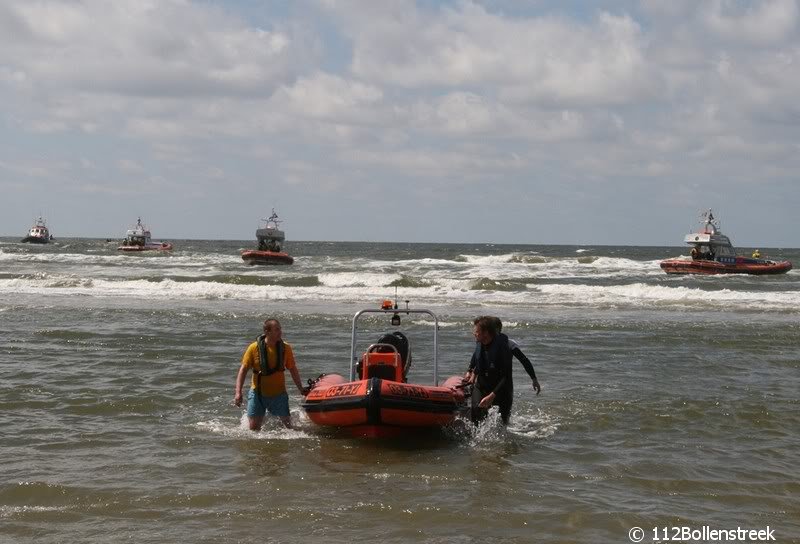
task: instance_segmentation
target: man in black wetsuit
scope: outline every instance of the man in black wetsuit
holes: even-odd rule
[[[487,415],[489,408],[494,405],[499,406],[502,422],[507,425],[510,416],[513,392],[511,385],[511,365],[512,355],[507,336],[497,331],[496,322],[493,317],[483,316],[474,320],[473,332],[476,342],[475,350],[472,356],[466,378],[473,385],[471,419],[476,424],[482,421]]]
[[[483,316],[475,319],[473,331],[477,344],[464,380],[474,384],[471,415],[473,422],[477,424],[485,418],[491,405],[498,405],[503,424],[508,424],[513,400],[513,382],[511,364],[512,356],[520,361],[532,380],[532,384],[538,395],[541,390],[532,365],[516,343],[501,332],[503,324],[497,317]]]

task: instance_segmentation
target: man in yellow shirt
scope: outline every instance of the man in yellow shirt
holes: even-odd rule
[[[293,380],[302,395],[304,392],[291,345],[283,341],[281,326],[277,319],[269,319],[264,322],[264,334],[248,346],[243,356],[241,365],[236,379],[234,403],[237,407],[242,405],[242,389],[248,370],[253,370],[252,385],[248,395],[247,412],[250,430],[260,430],[267,410],[271,415],[279,417],[284,426],[291,427],[288,400],[285,383],[285,370],[289,370]]]

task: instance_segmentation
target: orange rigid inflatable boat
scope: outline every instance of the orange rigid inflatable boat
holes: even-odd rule
[[[261,219],[266,222],[265,228],[260,228],[256,230],[256,235],[258,242],[258,249],[254,250],[245,250],[241,253],[241,257],[244,262],[249,265],[292,265],[295,259],[283,250],[283,245],[285,241],[285,233],[279,229],[279,225],[280,221],[273,207],[271,216],[267,219]]]
[[[785,273],[792,269],[792,263],[788,261],[776,261],[760,258],[760,252],[748,257],[737,255],[728,236],[722,234],[718,220],[714,218],[713,211],[710,209],[702,215],[701,223],[703,227],[698,231],[685,236],[684,242],[692,247],[690,260],[682,257],[667,259],[660,262],[661,269],[668,274],[698,274],[702,275],[735,274],[764,275]]]
[[[138,218],[137,225],[127,231],[125,239],[117,249],[124,252],[163,251],[172,251],[173,245],[167,242],[152,242],[150,230],[141,223],[141,218]]]
[[[353,436],[370,437],[384,437],[400,435],[415,429],[444,427],[452,423],[468,406],[469,399],[461,376],[452,376],[439,386],[437,372],[438,318],[428,310],[399,310],[390,304],[379,310],[363,310],[355,314],[353,322],[352,353],[349,379],[339,374],[326,374],[309,383],[311,388],[302,403],[302,407],[310,420],[317,425],[345,429]],[[358,317],[366,313],[393,313],[392,324],[397,325],[400,321],[399,314],[425,314],[433,317],[435,324],[434,336],[433,385],[407,384],[406,377],[411,365],[411,354],[407,338],[400,331],[383,335],[377,343],[370,345],[359,361],[355,356],[355,343]]]

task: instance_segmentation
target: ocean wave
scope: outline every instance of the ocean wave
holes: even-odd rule
[[[485,278],[478,281],[458,280],[422,286],[403,286],[403,297],[414,299],[416,304],[426,303],[452,305],[495,304],[516,306],[621,307],[639,308],[647,306],[731,309],[742,310],[776,310],[792,312],[800,312],[800,291],[709,290],[698,287],[654,285],[645,282],[607,286],[567,283],[523,283]],[[403,281],[402,276],[375,275],[360,278],[344,277],[322,278],[314,285],[296,285],[225,283],[204,280],[186,282],[164,279],[156,282],[144,279],[95,279],[72,277],[49,277],[45,279],[0,279],[0,294],[72,295],[171,300],[223,300],[326,301],[352,303],[393,297],[394,292],[393,281]]]
[[[668,304],[715,305],[728,306],[732,304],[738,304],[743,307],[758,308],[775,308],[796,309],[800,303],[800,291],[769,292],[737,291],[726,289],[711,291],[698,288],[658,286],[642,283],[627,285],[605,286],[581,285],[537,285],[536,289],[546,295],[559,297],[561,300],[576,303],[583,301],[590,301],[594,303],[613,304],[631,303],[637,305],[656,303]]]
[[[292,287],[312,287],[321,285],[319,279],[316,275],[304,276],[291,275],[273,276],[230,274],[224,275],[200,276],[178,276],[156,277],[136,278],[154,282],[159,282],[167,280],[178,282],[193,283],[199,281],[235,285],[243,285],[266,286],[272,285]]]
[[[319,274],[319,282],[326,287],[383,287],[388,286],[393,282],[402,280],[402,276],[398,274],[386,274],[367,272],[346,272],[342,273],[337,273]]]
[[[460,255],[455,258],[455,262],[461,262],[475,265],[486,264],[506,263],[511,262],[511,259],[515,257],[516,253],[509,253],[511,254],[489,255]]]
[[[469,289],[476,290],[507,291],[520,291],[528,289],[526,282],[505,280],[495,280],[488,278],[480,278],[471,285]]]
[[[429,287],[433,285],[432,282],[423,278],[418,278],[410,276],[402,275],[400,279],[395,280],[388,284],[388,287],[397,287],[412,288]]]
[[[137,253],[123,253],[108,249],[88,249],[86,253],[78,253],[54,251],[8,251],[3,248],[0,252],[0,262],[31,263],[51,263],[65,265],[78,265],[141,267],[153,267],[166,266],[190,268],[229,265],[244,265],[239,254],[227,253],[201,253],[163,252],[157,251]]]
[[[543,256],[537,255],[532,255],[526,254],[522,255],[518,254],[513,254],[507,262],[513,263],[534,264],[544,264],[551,261],[552,259]]]

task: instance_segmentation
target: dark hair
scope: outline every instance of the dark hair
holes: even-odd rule
[[[502,328],[503,326],[502,322],[499,317],[494,316],[490,317],[494,320],[497,333],[498,333],[502,332]]]
[[[492,337],[496,336],[498,332],[497,323],[498,319],[491,316],[480,316],[474,319],[473,324],[481,330],[489,333]]]
[[[280,323],[277,319],[271,318],[268,319],[264,321],[264,328],[265,332],[272,332],[274,325],[276,325],[280,328],[281,327]]]

